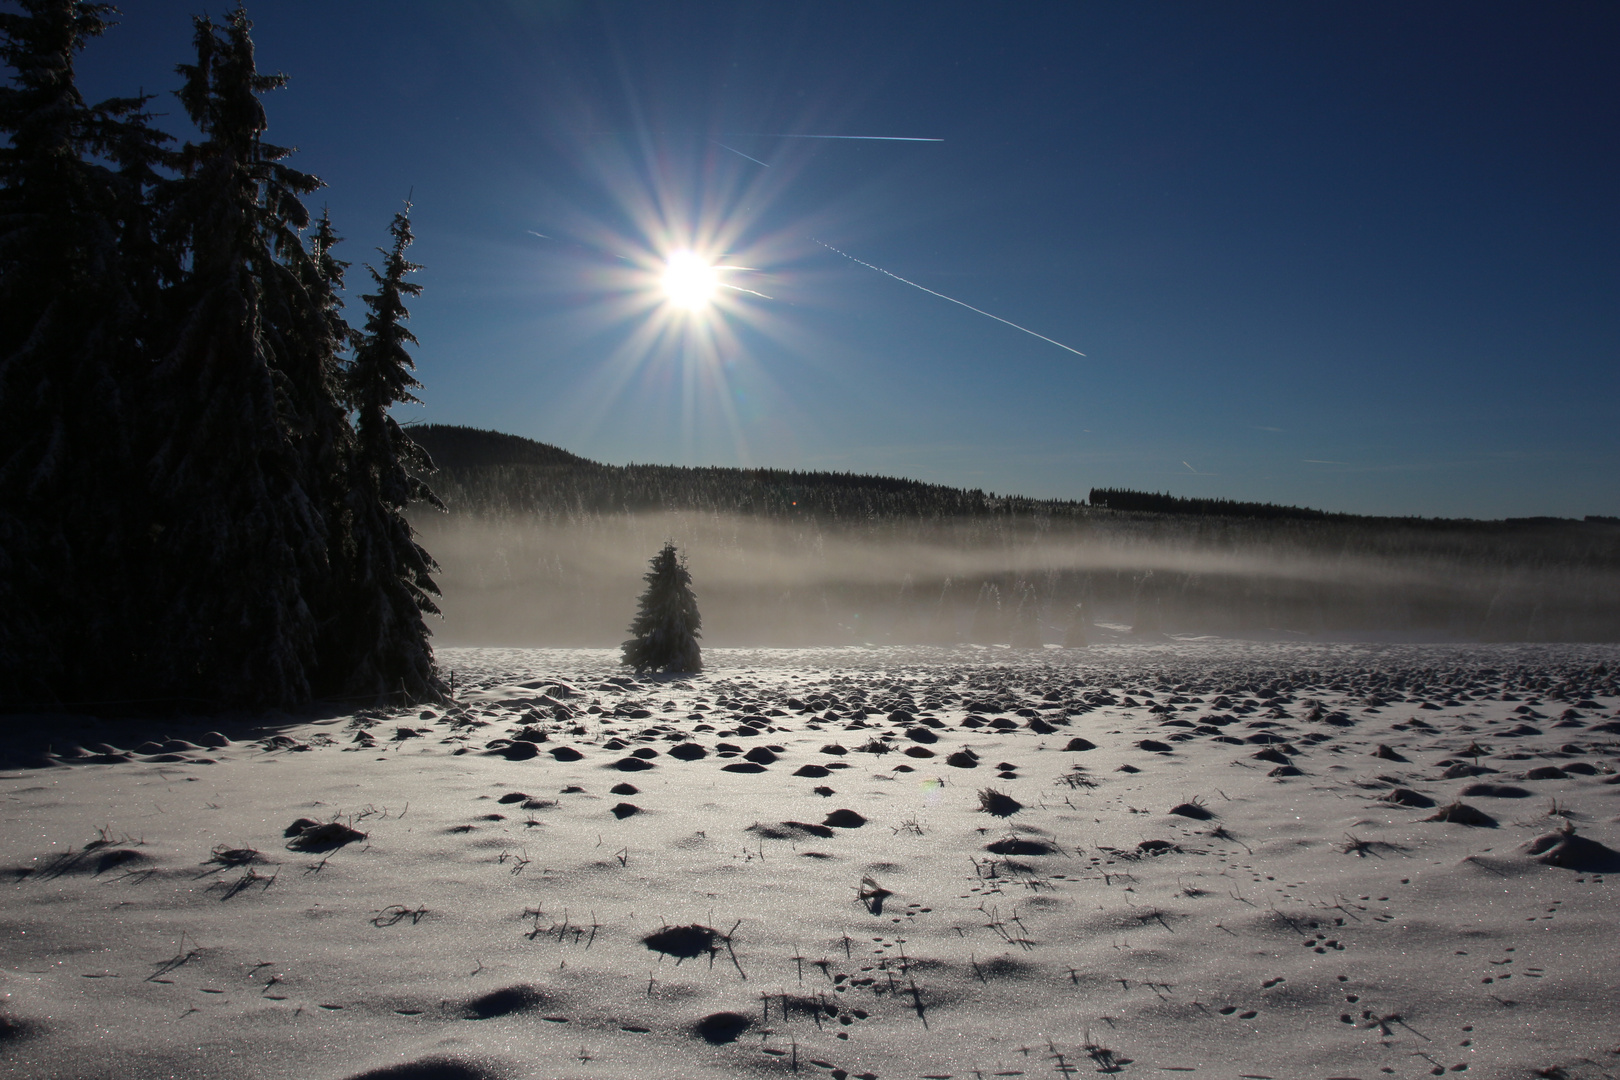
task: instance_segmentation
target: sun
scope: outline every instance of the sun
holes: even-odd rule
[[[666,299],[672,306],[690,311],[700,311],[710,304],[720,284],[716,268],[690,250],[678,250],[668,256],[661,283]]]

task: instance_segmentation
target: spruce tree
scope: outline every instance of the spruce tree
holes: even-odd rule
[[[404,298],[418,296],[422,287],[405,277],[420,268],[404,255],[412,241],[408,202],[388,227],[394,241],[390,250],[378,249],[385,257],[382,272],[367,266],[378,291],[363,297],[370,312],[348,373],[348,400],[354,411],[356,436],[346,473],[348,532],[338,568],[345,600],[339,620],[338,655],[347,667],[346,690],[353,694],[402,695],[407,701],[441,698],[445,690],[436,672],[424,615],[439,613],[432,597],[440,593],[431,576],[439,567],[419,544],[403,511],[414,501],[445,508],[419,475],[433,471],[432,459],[402,429],[388,411],[395,404],[420,402],[411,391],[420,387],[407,346],[418,341],[403,324],[408,317]]]
[[[142,493],[132,440],[144,375],[135,351],[141,338],[141,296],[131,281],[151,280],[144,202],[165,140],[146,123],[145,98],[119,98],[87,106],[75,83],[75,55],[109,27],[110,5],[79,0],[16,0],[20,11],[0,13],[0,58],[12,69],[11,86],[0,88],[0,379],[0,635],[0,697],[14,700],[81,700],[108,692],[134,664],[135,623]]]
[[[321,182],[282,163],[292,151],[263,141],[267,123],[260,95],[285,84],[285,77],[257,72],[247,16],[239,6],[222,25],[205,18],[194,19],[197,62],[177,68],[185,81],[177,94],[204,141],[186,145],[178,160],[183,175],[163,190],[164,238],[189,259],[188,272],[169,297],[176,320],[154,372],[154,442],[150,450],[157,571],[154,638],[163,646],[151,659],[153,677],[164,693],[208,700],[285,704],[308,698],[318,631],[305,586],[325,576],[325,531],[319,507],[309,493],[300,446],[302,387],[290,368],[295,339],[314,319],[296,309],[303,289],[299,273],[278,257],[297,259],[302,251],[298,232],[309,220],[299,197],[315,190]]]
[[[667,543],[654,557],[644,578],[647,588],[640,599],[638,611],[629,629],[633,637],[622,645],[622,662],[640,673],[647,670],[686,673],[702,671],[701,650],[697,640],[700,636],[701,621],[691,583],[691,575],[672,542]]]
[[[362,339],[343,317],[341,293],[348,263],[337,258],[333,250],[341,240],[324,208],[311,236],[307,257],[296,251],[293,265],[303,291],[289,314],[303,323],[298,334],[291,338],[285,366],[297,410],[295,439],[307,490],[321,517],[327,541],[328,558],[320,578],[306,583],[306,592],[317,623],[317,692],[345,690],[353,670],[346,652],[348,642],[344,614],[351,599],[352,580],[345,575],[353,565],[354,517],[348,496],[355,483],[356,435],[351,423],[351,387],[343,356]]]

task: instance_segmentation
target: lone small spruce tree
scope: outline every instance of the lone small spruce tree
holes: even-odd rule
[[[701,651],[698,642],[701,620],[691,586],[691,575],[672,542],[668,542],[651,561],[649,571],[644,577],[647,587],[639,602],[639,610],[630,627],[633,637],[622,645],[623,663],[634,667],[638,673],[646,670],[689,673],[702,671]]]

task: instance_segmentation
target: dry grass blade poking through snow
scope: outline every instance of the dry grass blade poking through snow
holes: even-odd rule
[[[871,915],[882,915],[884,901],[894,893],[880,886],[871,875],[866,875],[861,879],[857,899],[867,910]]]

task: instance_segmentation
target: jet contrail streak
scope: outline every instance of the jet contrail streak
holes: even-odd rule
[[[773,299],[772,297],[754,290],[725,283],[718,283],[719,287],[735,290],[735,291],[747,293],[767,299]]]
[[[831,135],[769,133],[736,133],[745,137],[793,138],[808,139],[832,139],[866,141],[899,141],[922,142],[942,142],[946,140],[939,138]]]
[[[716,145],[750,161],[765,167],[770,168],[768,164],[725,144],[720,143],[716,140],[709,140]]]
[[[1082,357],[1087,355],[1055,340],[1015,323],[977,308],[964,302],[927,288],[884,269],[859,259],[814,238],[810,238],[814,242],[850,260],[925,292],[958,305],[1002,323]]]

